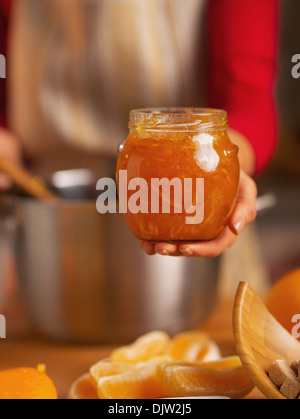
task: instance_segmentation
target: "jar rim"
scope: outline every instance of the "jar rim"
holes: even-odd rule
[[[228,123],[227,112],[221,109],[208,108],[178,107],[166,107],[162,108],[147,108],[135,109],[130,112],[129,129],[135,129],[157,131],[181,131],[183,130],[195,132],[211,130],[222,130],[228,128]]]

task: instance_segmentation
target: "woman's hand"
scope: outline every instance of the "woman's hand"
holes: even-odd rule
[[[246,226],[254,221],[256,217],[256,206],[257,188],[255,183],[252,178],[242,171],[241,174],[239,189],[239,193],[235,209],[229,222],[229,224],[223,233],[216,239],[212,241],[189,244],[176,245],[172,244],[158,243],[140,242],[142,247],[148,255],[153,255],[158,254],[168,256],[186,256],[207,257],[212,258],[218,256],[234,244],[240,234]]]
[[[14,135],[6,129],[0,128],[0,157],[10,161],[18,165],[22,165],[21,150],[20,146]],[[10,178],[4,174],[0,172],[0,191],[4,191],[8,189],[12,186],[12,182]]]

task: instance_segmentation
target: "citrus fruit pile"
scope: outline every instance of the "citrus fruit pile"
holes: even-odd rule
[[[155,331],[141,337],[131,345],[122,347],[113,351],[109,359],[103,360],[91,367],[89,372],[80,378],[73,384],[69,395],[69,399],[151,399],[169,397],[222,396],[233,398],[241,398],[245,396],[253,389],[253,385],[238,357],[226,358],[222,359],[217,345],[209,339],[207,335],[199,332],[191,332],[180,334],[171,339],[165,332]]]

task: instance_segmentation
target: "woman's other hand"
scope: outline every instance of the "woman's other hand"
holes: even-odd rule
[[[20,145],[14,135],[9,131],[3,128],[0,128],[0,158],[2,159],[8,160],[15,164],[20,165],[22,164],[21,151]],[[10,178],[4,174],[0,172],[0,191],[5,191],[12,186],[12,182]]]

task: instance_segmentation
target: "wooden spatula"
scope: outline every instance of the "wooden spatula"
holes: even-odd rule
[[[0,171],[1,171],[10,176],[15,184],[32,197],[38,199],[42,200],[55,201],[59,200],[59,197],[46,187],[46,185],[37,177],[28,172],[24,169],[10,162],[3,158],[0,158]]]
[[[234,306],[233,319],[233,326],[236,348],[239,356],[250,377],[261,392],[269,399],[286,399],[273,384],[268,377],[267,373],[272,363],[279,359],[285,360],[289,363],[300,359],[300,343],[280,325],[267,309],[260,297],[255,293],[248,283],[242,282],[238,289]]]

